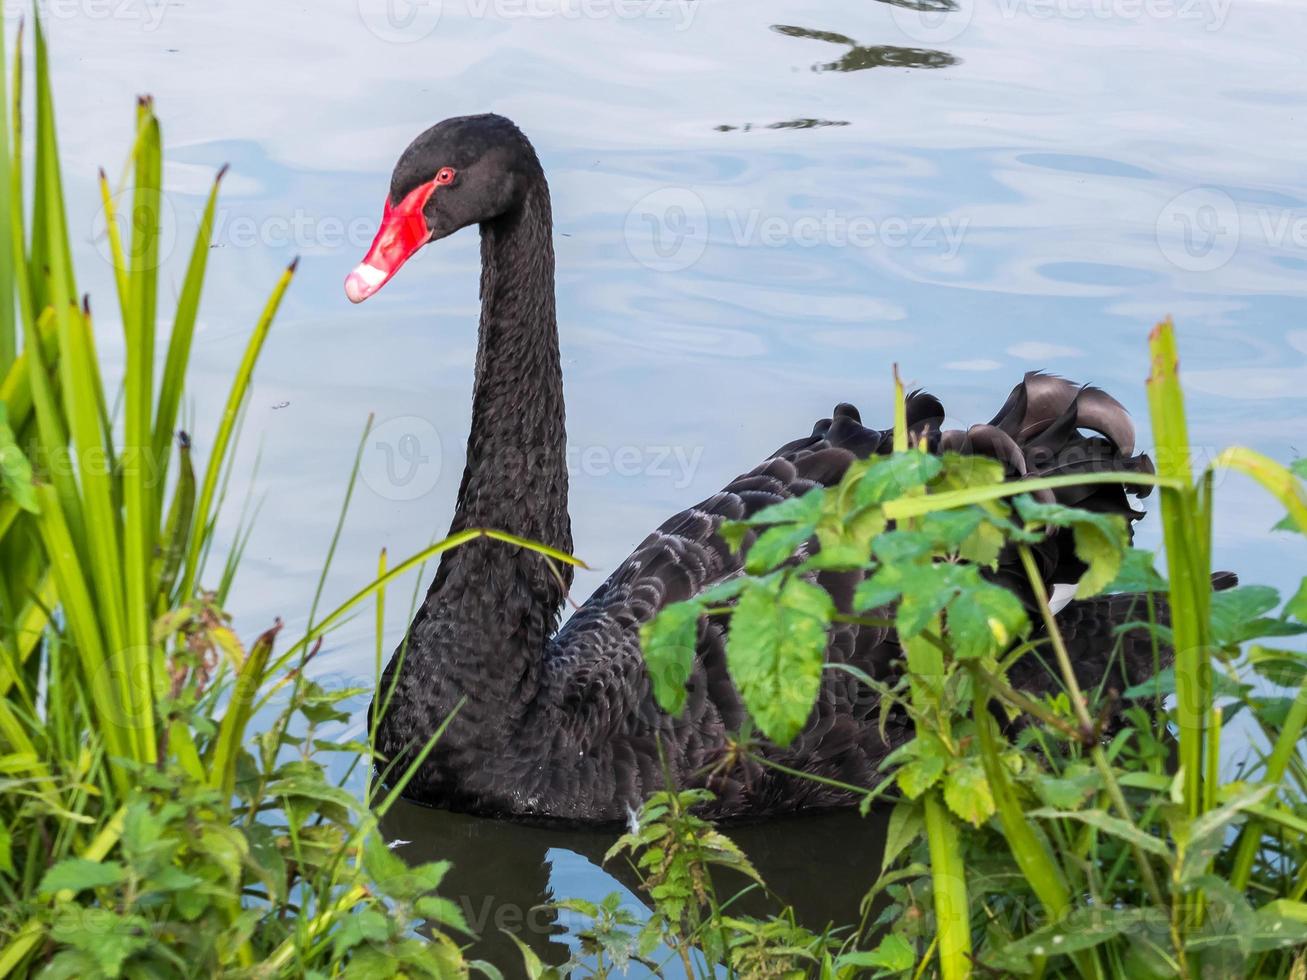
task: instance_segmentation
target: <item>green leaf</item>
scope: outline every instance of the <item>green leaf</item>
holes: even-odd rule
[[[950,759],[947,749],[936,736],[922,733],[904,748],[905,757],[909,759],[895,774],[896,782],[909,800],[916,799],[940,780]]]
[[[57,863],[45,873],[38,888],[39,893],[48,894],[69,890],[75,893],[83,890],[116,885],[125,879],[125,871],[118,862],[100,862],[79,858],[68,858]]]
[[[1141,849],[1169,859],[1172,855],[1164,842],[1140,830],[1126,821],[1099,810],[1073,811],[1046,809],[1039,809],[1029,812],[1030,817],[1054,819],[1075,819],[1085,823]]]
[[[835,608],[828,592],[798,577],[750,582],[741,595],[733,615],[727,643],[727,663],[732,678],[752,717],[766,736],[778,745],[787,745],[803,727],[810,714],[819,689],[829,624]]]
[[[968,583],[962,599],[949,604],[947,616],[948,634],[955,656],[961,659],[973,659],[1005,651],[1013,640],[1027,626],[1027,616],[1023,606],[1012,592],[982,580],[974,566],[963,566],[958,573]]]
[[[134,915],[120,915],[106,908],[84,907],[70,904],[61,907],[51,927],[50,936],[55,942],[68,945],[88,955],[96,964],[105,977],[118,977],[126,961],[135,953],[144,949],[151,943],[145,931],[147,924],[142,917]]]
[[[14,433],[9,424],[7,407],[4,402],[0,402],[0,484],[20,508],[31,513],[39,513],[32,478],[32,467],[18,445]],[[12,298],[6,297],[6,302],[12,302]]]
[[[1029,524],[1039,524],[1056,527],[1071,527],[1075,536],[1075,555],[1088,567],[1077,586],[1076,597],[1084,599],[1098,594],[1118,577],[1129,541],[1129,534],[1126,522],[1119,516],[1096,513],[1056,504],[1039,503],[1026,494],[1014,498],[1014,505],[1021,518]]]
[[[995,811],[994,797],[982,767],[976,761],[964,761],[952,767],[944,778],[944,796],[946,804],[953,813],[976,827],[981,826]]]
[[[1083,763],[1072,763],[1058,776],[1037,772],[1032,774],[1030,782],[1039,798],[1046,806],[1062,810],[1074,810],[1084,804],[1089,795],[1096,791],[1101,783],[1101,777],[1096,770]]]
[[[924,814],[921,806],[907,801],[900,801],[894,806],[886,832],[881,871],[886,870],[901,853],[916,840],[922,836],[924,829]]]
[[[935,616],[949,605],[961,592],[961,585],[964,575],[959,566],[950,564],[913,564],[900,566],[902,596],[896,614],[896,628],[902,640],[914,637],[927,627]]]
[[[1300,622],[1307,623],[1307,578],[1303,578],[1294,596],[1288,600],[1284,608],[1285,613]]]
[[[1279,593],[1273,588],[1265,586],[1241,586],[1213,593],[1210,600],[1211,636],[1213,643],[1222,646],[1233,646],[1253,638],[1297,635],[1307,631],[1307,626],[1264,617],[1280,603]]]
[[[1119,909],[1096,906],[1074,910],[1062,920],[1039,929],[1013,942],[992,949],[991,957],[985,962],[993,969],[1026,973],[1030,971],[1030,959],[1068,954],[1091,948],[1124,933],[1130,935],[1144,935],[1153,930],[1166,930],[1167,914],[1161,909]]]
[[[365,942],[385,942],[390,936],[389,919],[382,913],[372,907],[342,915],[337,921],[333,936],[333,955],[340,957],[342,953]]]
[[[561,975],[555,967],[546,967],[538,955],[519,937],[506,929],[500,930],[515,944],[523,957],[525,974],[528,980],[557,980]]]
[[[1307,653],[1293,650],[1271,648],[1259,645],[1252,645],[1247,652],[1250,666],[1261,676],[1282,687],[1300,687],[1307,675]]]
[[[1175,667],[1170,666],[1144,681],[1127,689],[1121,696],[1126,699],[1130,699],[1164,697],[1176,693]],[[1214,696],[1241,698],[1251,689],[1250,685],[1235,682],[1219,670],[1212,670],[1212,688]]]
[[[918,530],[942,549],[951,552],[959,548],[979,527],[984,517],[984,513],[979,507],[966,507],[929,513],[918,521]]]
[[[856,506],[860,507],[877,504],[900,497],[913,490],[926,484],[940,472],[943,466],[939,457],[921,452],[908,451],[870,460],[865,470],[857,480],[853,497]]]
[[[736,598],[748,581],[740,576],[719,583],[699,593],[694,599],[705,607],[720,605]]]
[[[1180,853],[1179,867],[1175,871],[1178,882],[1189,883],[1206,871],[1212,859],[1224,844],[1224,830],[1247,809],[1260,804],[1276,790],[1273,785],[1251,787],[1240,792],[1218,808],[1206,812],[1186,825],[1181,833],[1175,833],[1179,828],[1173,827]]]
[[[820,549],[810,564],[825,568],[861,568],[867,563],[873,541],[885,530],[887,522],[882,510],[870,506],[849,516],[836,511],[837,495],[831,494],[826,497],[827,506],[815,529]]]
[[[686,698],[686,684],[693,667],[698,635],[698,623],[702,608],[697,600],[670,604],[663,609],[650,621],[640,627],[640,641],[655,698],[661,709],[675,716],[682,711]]]
[[[1103,591],[1111,593],[1166,592],[1167,584],[1155,568],[1155,555],[1150,551],[1131,547],[1126,550],[1120,570],[1114,580]]]
[[[476,935],[468,925],[462,911],[456,903],[447,898],[436,896],[423,896],[415,902],[414,909],[419,915],[434,923],[449,928],[453,928],[469,935]]]
[[[883,566],[859,584],[854,592],[853,609],[858,612],[862,612],[884,608],[900,597],[902,590],[902,574],[898,566]]]
[[[916,954],[911,944],[902,936],[896,933],[889,933],[873,951],[861,951],[843,954],[837,958],[835,965],[837,971],[855,967],[873,967],[898,972],[909,970],[915,962]]]
[[[745,562],[745,569],[749,574],[758,575],[771,570],[793,557],[796,551],[812,537],[816,528],[814,522],[800,524],[786,524],[770,527],[761,533],[750,547]]]

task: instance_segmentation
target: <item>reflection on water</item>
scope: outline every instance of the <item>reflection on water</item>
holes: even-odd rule
[[[736,131],[749,132],[755,128],[774,129],[805,129],[851,125],[848,121],[803,118],[798,119],[776,122],[757,127],[750,123],[739,126],[726,124],[718,125],[715,129],[721,132],[729,132]]]
[[[959,63],[959,59],[944,51],[887,45],[869,46],[860,45],[851,38],[838,33],[786,25],[772,25],[772,30],[785,36],[810,39],[848,46],[850,50],[837,60],[812,65],[812,72],[850,72],[879,67],[912,68],[945,68]]]
[[[403,841],[395,851],[411,863],[446,860],[454,863],[439,892],[457,903],[480,938],[471,954],[488,960],[508,971],[521,958],[504,932],[515,934],[548,962],[561,963],[569,956],[568,940],[577,924],[565,913],[538,907],[546,903],[582,895],[596,901],[613,890],[621,890],[638,913],[645,898],[637,877],[623,858],[603,866],[603,857],[620,832],[521,825],[435,810],[401,802],[385,817],[381,828],[388,841]],[[874,811],[865,819],[852,812],[831,812],[758,824],[726,826],[727,834],[741,846],[779,902],[792,904],[800,923],[817,931],[830,924],[845,925],[859,922],[861,900],[879,872],[888,811]],[[777,910],[778,904],[755,890],[742,895],[732,908],[742,913],[764,916]],[[748,886],[746,880],[730,872],[714,881],[723,900]],[[832,874],[832,851],[839,851],[838,873]]]

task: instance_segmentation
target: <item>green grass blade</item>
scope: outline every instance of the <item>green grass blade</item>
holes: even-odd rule
[[[235,688],[219,728],[212,752],[208,773],[209,784],[223,793],[224,797],[230,797],[234,791],[236,779],[236,764],[245,729],[252,714],[252,708],[266,674],[267,664],[277,635],[282,627],[279,623],[259,636],[238,673]]]
[[[129,317],[128,305],[130,289],[128,264],[123,248],[117,221],[117,210],[113,194],[103,168],[98,173],[98,180],[105,223],[105,234],[108,242],[123,323],[127,324]]]
[[[211,526],[215,515],[210,513],[219,478],[226,466],[232,433],[258,358],[277,310],[294,274],[298,260],[294,260],[285,271],[276,285],[256,325],[232,384],[211,452],[209,462],[197,501],[194,528],[180,595],[183,601],[191,596],[202,569],[200,558],[206,536],[202,530]]]
[[[41,511],[37,523],[56,583],[63,613],[73,637],[98,716],[99,732],[111,754],[132,757],[133,746],[132,719],[128,714],[114,675],[118,673],[103,644],[97,612],[89,584],[83,574],[81,558],[74,546],[56,494],[48,486],[37,486]],[[121,767],[110,766],[120,792],[126,792],[129,784],[127,771]]]
[[[166,608],[186,553],[187,537],[193,524],[196,484],[189,440],[183,433],[178,439],[179,473],[166,523],[161,536],[154,578],[155,603],[161,613]]]
[[[1184,769],[1185,801],[1191,815],[1196,816],[1204,806],[1204,754],[1212,697],[1209,655],[1207,645],[1210,573],[1201,556],[1208,552],[1196,511],[1196,491],[1193,487],[1185,407],[1178,374],[1178,355],[1173,324],[1168,320],[1156,326],[1150,337],[1151,369],[1147,384],[1158,474],[1179,484],[1161,489],[1161,518],[1169,576],[1175,652],[1176,704],[1180,762]]]
[[[160,387],[157,410],[154,425],[154,451],[160,467],[159,478],[161,483],[167,471],[168,450],[177,422],[204,279],[220,183],[226,171],[224,166],[216,176],[203,213],[179,297]]]
[[[152,424],[156,293],[161,197],[161,133],[148,98],[137,103],[141,137],[137,144],[127,316],[124,320],[126,362],[124,378],[125,410],[123,427],[122,478],[123,526],[120,578],[125,604],[125,648],[141,676],[148,676],[152,654],[150,627],[155,593],[151,570],[160,506],[155,481],[155,462]],[[142,698],[142,730],[152,732],[152,699]],[[145,737],[138,746],[145,761],[153,761],[153,739]]]

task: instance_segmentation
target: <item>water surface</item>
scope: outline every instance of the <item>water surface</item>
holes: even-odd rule
[[[195,355],[192,414],[203,447],[250,326],[284,263],[303,256],[257,376],[242,453],[262,510],[231,605],[247,635],[279,616],[302,628],[364,419],[378,420],[323,602],[339,601],[372,575],[383,545],[395,561],[442,533],[451,516],[468,422],[476,310],[477,237],[469,230],[421,255],[366,306],[349,306],[340,283],[370,241],[395,156],[419,130],[448,115],[493,110],[513,117],[534,140],[552,180],[577,551],[598,570],[577,578],[580,599],[666,515],[707,496],[844,399],[887,421],[892,363],[942,397],[956,425],[988,418],[1023,372],[1040,367],[1108,387],[1145,423],[1145,332],[1163,314],[1177,317],[1199,457],[1237,440],[1285,461],[1302,451],[1307,411],[1307,178],[1305,10],[1281,0],[979,0],[626,2],[327,0],[309,3],[88,2],[51,9],[49,27],[75,245],[106,349],[119,344],[109,270],[97,253],[95,167],[116,171],[129,146],[133,94],[153,92],[165,126],[167,191],[177,232],[164,281],[178,284],[203,194],[217,167],[229,161]],[[609,837],[516,828],[411,808],[390,828],[415,856],[452,856],[471,918],[486,894],[505,909],[563,896],[597,897],[632,884],[621,870],[597,867]],[[850,919],[878,861],[877,827],[846,815],[752,827],[740,839],[809,920]],[[1245,481],[1231,477],[1218,487],[1217,563],[1282,588],[1297,584],[1302,545],[1267,530],[1279,513]],[[337,633],[313,665],[322,680],[343,683],[370,677],[373,655],[366,616]],[[404,628],[408,588],[392,593],[388,645]]]

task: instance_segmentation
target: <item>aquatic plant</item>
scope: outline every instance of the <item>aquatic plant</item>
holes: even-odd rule
[[[33,25],[35,129],[30,163],[21,153],[21,32],[11,77],[0,60],[0,478],[0,976],[92,977],[376,975],[457,976],[470,970],[453,936],[468,932],[458,908],[435,894],[447,865],[407,866],[388,850],[375,828],[394,794],[371,808],[328,776],[324,761],[334,752],[369,759],[367,743],[331,743],[322,730],[346,718],[339,705],[356,690],[327,690],[306,678],[304,668],[339,609],[278,659],[273,656],[280,623],[243,644],[222,609],[245,534],[216,574],[207,569],[250,378],[295,265],[281,275],[246,345],[212,443],[205,451],[176,430],[222,173],[218,173],[204,208],[164,349],[156,349],[162,158],[161,128],[149,98],[137,102],[129,188],[117,193],[100,179],[126,354],[119,411],[111,410],[89,304],[77,292],[63,195],[45,39],[38,21]],[[23,207],[25,164],[32,174],[30,228]],[[121,234],[114,208],[129,200],[129,234]],[[355,604],[383,591],[385,579],[351,600]],[[276,693],[283,702],[260,713]]]
[[[845,952],[886,928],[903,961],[885,974],[967,977],[979,970],[1030,976],[1284,976],[1307,967],[1307,847],[1307,775],[1300,740],[1307,717],[1307,653],[1248,643],[1307,633],[1307,579],[1283,608],[1276,591],[1255,585],[1212,591],[1211,504],[1215,473],[1237,470],[1261,483],[1288,511],[1282,529],[1307,534],[1307,463],[1288,468],[1245,448],[1227,449],[1196,477],[1192,472],[1173,327],[1166,321],[1152,332],[1149,395],[1159,472],[1004,481],[1000,467],[969,457],[930,457],[908,445],[900,409],[898,453],[858,468],[839,486],[774,508],[725,533],[758,532],[745,565],[751,574],[722,591],[670,607],[644,632],[650,674],[663,705],[676,710],[689,646],[675,639],[702,615],[729,615],[737,653],[730,670],[796,676],[821,655],[822,630],[766,629],[774,608],[734,597],[783,590],[819,570],[855,568],[869,572],[845,615],[827,607],[822,614],[890,619],[907,652],[894,678],[857,677],[886,712],[911,718],[917,737],[887,757],[885,781],[862,789],[864,804],[895,797],[883,875],[868,893],[865,919]],[[1152,644],[1155,664],[1175,663],[1147,680],[1097,665],[1088,675],[1119,679],[1084,691],[1085,665],[1071,663],[1034,554],[1049,534],[1070,531],[1085,569],[1076,596],[1133,605],[1138,611],[1101,644],[1109,668],[1128,642]],[[1158,486],[1169,579],[1154,571],[1152,554],[1128,548],[1120,519],[1034,499],[1032,492],[1094,478]],[[789,738],[813,701],[790,705],[739,685],[758,728],[776,738]],[[1029,612],[1008,591],[979,574],[1005,549],[1017,550],[1037,603]],[[1231,777],[1220,756],[1223,725],[1242,710],[1265,742],[1248,746]],[[1047,658],[1062,690],[1042,697],[1028,694],[1029,676],[1015,676],[1030,651]],[[824,549],[806,560],[792,559],[793,546],[817,534]],[[1270,697],[1254,693],[1249,670],[1288,690]],[[739,764],[768,764],[744,742]]]

